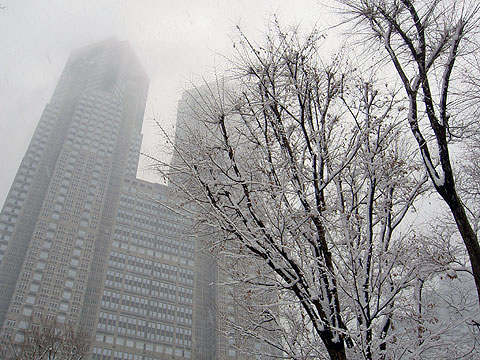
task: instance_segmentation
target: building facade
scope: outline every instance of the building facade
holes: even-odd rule
[[[181,216],[175,211],[166,186],[155,184],[132,178],[126,178],[122,187],[105,274],[104,285],[100,300],[93,351],[93,359],[140,359],[144,360],[163,359],[192,359],[194,310],[193,302],[195,267],[195,243],[185,235],[184,230],[189,228],[188,218]]]

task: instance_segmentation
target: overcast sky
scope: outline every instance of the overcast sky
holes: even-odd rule
[[[4,200],[45,105],[49,100],[70,52],[78,48],[114,35],[121,40],[129,40],[150,78],[150,87],[143,129],[144,138],[143,150],[150,153],[154,152],[158,134],[151,121],[154,114],[165,127],[174,125],[177,102],[188,81],[196,75],[203,74],[221,60],[220,54],[229,54],[232,50],[231,36],[235,24],[240,23],[251,37],[260,39],[267,20],[273,12],[277,13],[285,24],[300,23],[304,29],[310,29],[316,22],[321,28],[329,26],[318,0],[135,0],[128,1],[102,0],[0,0],[0,4],[5,7],[0,13],[0,190],[0,205]],[[140,168],[139,177],[154,181],[156,176]]]

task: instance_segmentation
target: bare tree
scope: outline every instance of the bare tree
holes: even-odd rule
[[[451,157],[451,145],[453,136],[461,134],[462,127],[469,119],[462,118],[463,114],[452,102],[452,83],[454,82],[458,63],[468,49],[473,32],[478,26],[480,5],[475,1],[451,1],[447,0],[427,1],[397,0],[361,0],[357,1],[342,1],[351,20],[369,31],[366,33],[372,35],[371,39],[382,45],[402,84],[408,101],[408,112],[407,119],[419,149],[428,174],[435,188],[450,209],[467,250],[480,302],[480,248],[477,236],[472,226],[464,205],[458,194]]]
[[[170,169],[166,172],[162,163],[158,168],[181,193],[186,202],[192,202],[187,211],[194,211],[199,227],[202,223],[210,234],[210,247],[222,256],[231,259],[227,263],[232,278],[246,286],[245,294],[271,293],[276,300],[270,307],[262,299],[273,299],[268,296],[257,296],[245,306],[258,316],[239,330],[252,336],[263,326],[262,340],[283,350],[287,358],[300,359],[323,358],[325,352],[317,342],[321,340],[330,359],[346,359],[349,346],[352,352],[370,359],[386,353],[393,342],[390,336],[397,298],[410,287],[415,277],[405,240],[409,231],[397,236],[396,231],[424,185],[423,169],[415,164],[407,145],[396,140],[400,137],[396,93],[379,93],[373,82],[359,79],[353,70],[345,70],[339,57],[327,65],[320,60],[318,44],[322,36],[315,31],[303,39],[293,28],[287,33],[276,23],[264,44],[256,45],[241,33],[233,68],[222,79],[188,91],[180,105],[176,144]],[[245,262],[259,265],[246,271]]]
[[[403,336],[416,345],[407,350],[413,358],[458,358],[475,359],[480,355],[479,343],[480,339],[478,331],[473,325],[478,316],[477,311],[477,297],[473,279],[465,254],[465,248],[459,240],[459,235],[457,230],[449,220],[443,224],[434,226],[425,226],[417,232],[422,237],[421,250],[417,259],[421,264],[422,271],[418,272],[412,305],[404,314],[404,322],[411,323],[410,328],[417,330]]]
[[[395,108],[397,103],[395,94],[387,93],[382,95],[369,84],[360,82],[357,86],[361,96],[359,102],[345,100],[345,105],[357,123],[361,123],[368,131],[357,156],[335,180],[337,191],[338,225],[330,230],[341,243],[336,246],[338,273],[343,281],[338,282],[344,286],[345,302],[351,311],[350,331],[357,344],[357,355],[366,359],[379,358],[386,358],[387,354],[392,352],[392,343],[389,339],[399,306],[398,299],[407,289],[411,289],[418,272],[421,272],[419,264],[411,259],[415,249],[411,242],[412,232],[406,226],[400,234],[397,230],[404,219],[417,196],[427,189],[424,185],[427,180],[406,141],[402,140],[403,136]]]
[[[23,340],[8,344],[5,344],[6,358],[13,360],[80,360],[84,359],[88,352],[91,343],[89,335],[84,332],[76,330],[72,327],[59,324],[54,321],[43,321],[37,324],[31,323],[20,334]]]
[[[190,180],[184,189],[210,217],[209,225],[221,228],[224,236],[219,238],[227,243],[224,247],[233,253],[241,254],[247,252],[264,261],[274,273],[272,277],[282,288],[294,293],[297,300],[309,318],[312,329],[318,333],[332,359],[346,359],[344,342],[348,331],[341,317],[334,266],[322,216],[324,201],[325,184],[332,182],[333,174],[326,174],[325,157],[325,144],[320,144],[322,138],[313,134],[320,130],[325,136],[330,106],[340,89],[340,81],[334,69],[316,74],[308,63],[312,58],[309,53],[318,39],[311,37],[305,47],[290,48],[292,39],[276,37],[262,55],[252,48],[238,55],[255,57],[250,59],[244,58],[238,74],[251,84],[240,84],[242,91],[234,94],[218,85],[194,90],[188,100],[196,122],[188,135],[189,146],[182,149],[177,146],[177,155],[188,168],[177,167],[174,172],[182,172]],[[354,156],[360,140],[359,131],[355,130],[345,148],[337,147],[337,167],[332,172],[338,172]],[[308,258],[299,258],[297,241],[304,243]],[[305,274],[303,260],[310,263],[313,273]],[[337,136],[341,130],[333,129]],[[313,93],[317,89],[325,93]]]

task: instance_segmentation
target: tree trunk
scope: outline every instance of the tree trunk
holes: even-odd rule
[[[454,217],[457,226],[467,250],[476,286],[479,304],[480,307],[480,248],[477,236],[472,227],[465,212],[465,209],[454,188],[446,191],[445,194],[440,193],[447,203]]]
[[[333,340],[333,334],[329,331],[325,334],[321,336],[331,360],[347,360],[345,346],[342,336],[336,341]]]

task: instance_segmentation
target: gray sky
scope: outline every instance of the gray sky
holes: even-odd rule
[[[322,20],[322,9],[317,0],[126,0],[0,0],[0,5],[6,6],[0,12],[0,204],[2,205],[45,105],[49,100],[68,56],[72,50],[114,35],[121,40],[129,40],[150,78],[150,87],[143,129],[144,138],[143,151],[153,154],[158,136],[151,120],[154,115],[167,127],[174,125],[177,102],[186,83],[194,76],[203,74],[222,60],[219,53],[228,55],[232,50],[230,36],[236,23],[240,23],[251,37],[261,39],[261,33],[270,14],[276,12],[285,24],[299,23],[307,30],[316,22],[321,28],[327,25]],[[155,175],[140,168],[139,177],[155,182]]]

